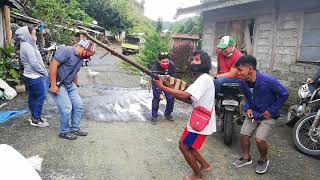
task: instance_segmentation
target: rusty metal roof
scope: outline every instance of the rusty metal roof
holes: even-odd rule
[[[198,34],[175,34],[175,35],[171,37],[174,39],[186,39],[195,40],[199,40],[200,38]]]

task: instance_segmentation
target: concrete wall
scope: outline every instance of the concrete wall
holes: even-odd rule
[[[271,73],[279,78],[283,84],[289,88],[291,93],[291,100],[296,97],[298,87],[300,82],[313,75],[318,67],[317,65],[297,62],[297,58],[300,50],[300,45],[302,30],[304,12],[314,11],[315,12],[320,12],[320,0],[306,0],[301,3],[303,1],[295,0],[283,0],[275,1],[272,0],[263,2],[263,9],[259,12],[259,8],[262,7],[261,4],[256,3],[249,6],[239,8],[238,6],[224,11],[232,12],[235,16],[230,15],[230,13],[226,16],[222,15],[224,10],[203,13],[203,49],[209,52],[215,62],[216,60],[215,53],[216,49],[215,47],[219,38],[225,35],[223,22],[238,19],[248,19],[253,18],[255,22],[253,49],[253,55],[258,59],[258,68],[266,72]],[[254,9],[255,13],[243,11],[240,9]],[[237,8],[242,12],[238,13],[242,16],[236,16],[237,12]]]

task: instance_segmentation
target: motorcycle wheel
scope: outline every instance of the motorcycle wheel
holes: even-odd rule
[[[234,111],[227,111],[226,109],[224,116],[224,144],[229,145],[232,143],[233,127],[233,121],[234,115]]]
[[[296,123],[292,132],[292,136],[294,144],[297,148],[300,151],[305,154],[313,156],[320,156],[320,133],[319,133],[315,136],[308,136],[309,130],[315,118],[317,113],[310,113],[310,114],[303,117]]]

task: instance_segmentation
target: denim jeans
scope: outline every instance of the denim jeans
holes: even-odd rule
[[[28,91],[28,103],[29,109],[33,118],[37,119],[41,117],[42,113],[42,109],[45,99],[46,101],[47,88],[46,83],[46,79],[45,77],[41,77],[34,79],[29,78],[24,76],[23,78],[26,86],[26,88]]]
[[[152,105],[152,117],[154,118],[158,117],[158,112],[160,99],[160,95],[162,92],[162,90],[158,88],[154,85],[152,85],[153,94]],[[167,101],[166,108],[164,114],[165,115],[169,114],[173,112],[174,102],[174,97],[171,95],[167,93],[164,93]]]
[[[67,132],[80,130],[80,122],[83,109],[82,101],[78,93],[78,89],[74,83],[71,83],[73,84],[68,86],[62,85],[59,89],[59,94],[57,95],[50,93],[58,108],[60,115],[60,126],[59,133],[65,133]]]
[[[221,77],[219,78],[215,80],[214,79],[215,91],[215,97],[218,97],[218,95],[221,91],[222,89],[222,85],[225,83],[240,83],[240,80],[237,78],[229,78]]]

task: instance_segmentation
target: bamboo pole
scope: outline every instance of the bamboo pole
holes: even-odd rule
[[[11,24],[10,19],[10,7],[6,6],[4,6],[4,10],[5,22],[5,27],[6,39],[6,43],[11,44],[12,42]]]
[[[153,78],[159,79],[159,75],[155,73],[154,73],[145,67],[133,60],[128,57],[124,56],[124,55],[117,52],[113,49],[107,45],[105,44],[93,37],[85,31],[82,30],[78,33],[80,33],[87,37],[87,38],[108,51],[113,55],[120,58],[121,59],[137,68],[140,70]]]

